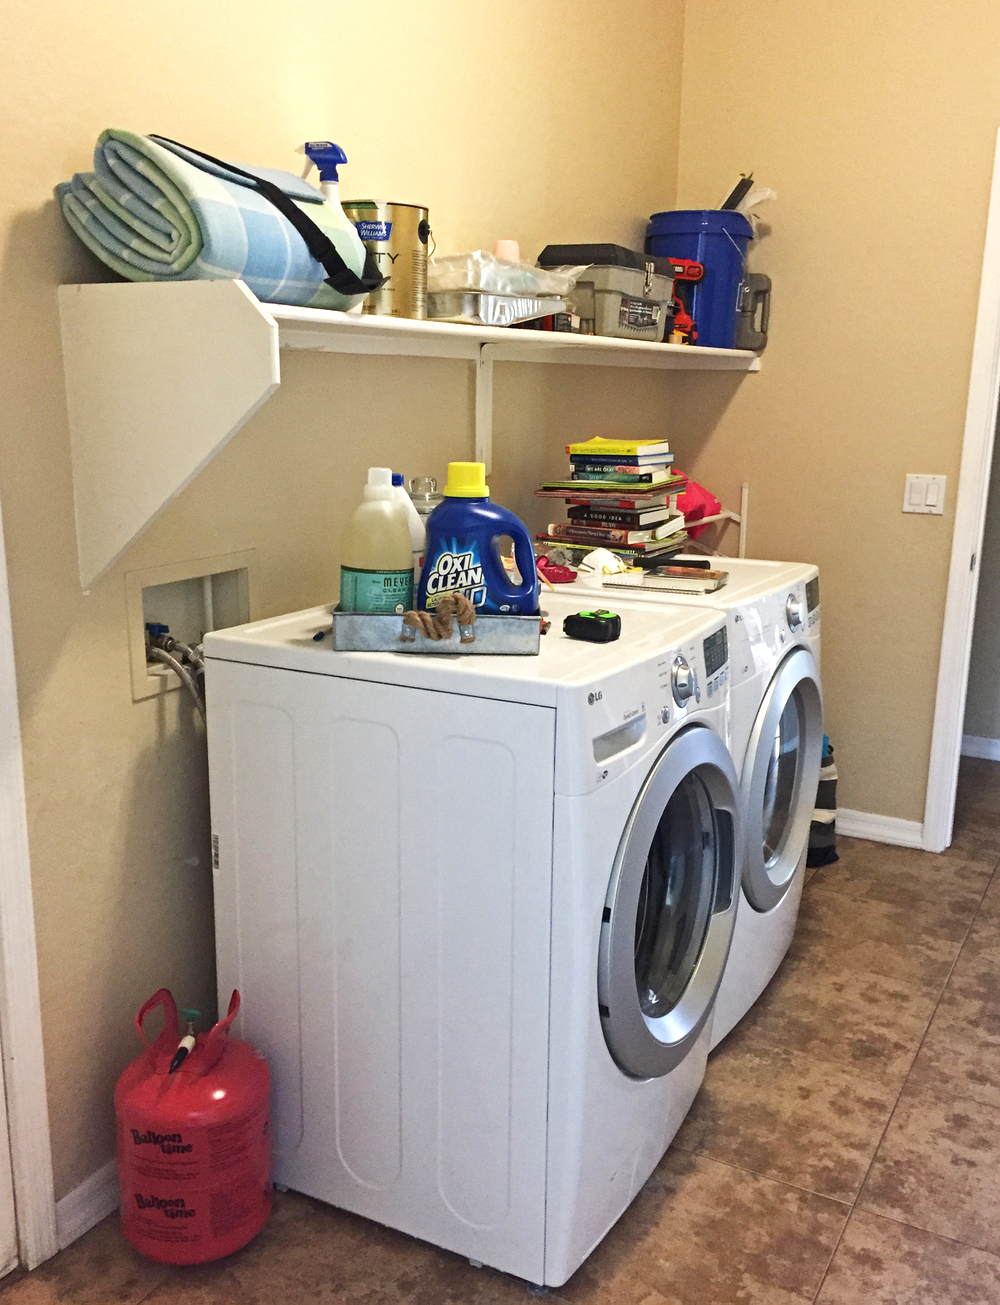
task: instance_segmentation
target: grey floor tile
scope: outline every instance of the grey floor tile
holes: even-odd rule
[[[922,990],[942,990],[966,936],[976,905],[972,904],[968,917],[960,920],[942,916],[919,904],[881,901],[819,881],[819,876],[804,891],[796,930],[789,956],[810,958],[817,971],[849,968],[859,972],[876,973],[912,982]]]
[[[840,890],[860,898],[876,900],[917,912],[920,917],[933,923],[936,917],[947,926],[952,919],[967,924],[988,886],[994,867],[992,862],[958,857],[946,858],[936,854],[858,839],[841,839],[841,861],[819,870],[811,884],[811,891]]]
[[[905,1087],[857,1203],[859,1207],[996,1254],[1000,1254],[1000,1109],[957,1095],[953,1084],[944,1083],[931,1088],[919,1084]]]
[[[851,1216],[817,1300],[817,1305],[993,1305],[1000,1300],[1000,1258],[943,1237],[857,1210]]]
[[[675,1146],[841,1201],[852,1201],[860,1189],[898,1095],[899,1085],[840,1064],[801,1053],[760,1045],[737,1029],[710,1061],[704,1084],[676,1138]]]
[[[794,948],[767,989],[739,1026],[739,1042],[787,1050],[853,1068],[901,1088],[933,1013],[941,988],[876,972],[817,964],[808,948]],[[725,1042],[718,1054],[724,1054]]]
[[[556,1296],[569,1305],[706,1305],[710,1302],[755,1302],[771,1305],[813,1300],[849,1212],[845,1205],[672,1149],[623,1219],[581,1269]]]
[[[912,1068],[907,1086],[911,1089],[953,1094],[956,1098],[966,1098],[1000,1110],[1000,1002],[983,1000],[949,985],[942,998]]]
[[[170,1275],[169,1268],[146,1259],[133,1249],[121,1234],[118,1215],[108,1217],[69,1247],[28,1275],[0,1286],[0,1305],[113,1305],[136,1305]]]

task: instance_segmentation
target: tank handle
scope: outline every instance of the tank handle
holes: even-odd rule
[[[147,999],[137,1014],[135,1024],[140,1038],[146,1048],[157,1046],[162,1042],[173,1046],[177,1041],[179,1034],[177,1007],[171,992],[165,988],[162,988]],[[162,1004],[164,1012],[164,1026],[155,1043],[150,1043],[144,1032],[143,1024],[146,1016],[154,1009]]]
[[[230,1028],[240,1009],[241,1000],[239,990],[233,989],[227,1013],[223,1018],[219,1020],[205,1036],[199,1047],[200,1054],[196,1058],[192,1057],[191,1069],[201,1074],[207,1073],[218,1061],[224,1052]]]

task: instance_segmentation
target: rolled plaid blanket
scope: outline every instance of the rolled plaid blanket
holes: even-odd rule
[[[94,169],[56,187],[56,195],[68,224],[90,250],[108,266],[131,281],[241,278],[261,301],[338,309],[350,308],[364,296],[346,297],[325,284],[326,273],[290,222],[246,179],[206,161],[182,147],[123,130],[103,131],[95,148]],[[279,186],[328,236],[349,268],[361,276],[365,259],[364,247],[340,206],[327,202],[319,191],[289,172],[239,166]]]

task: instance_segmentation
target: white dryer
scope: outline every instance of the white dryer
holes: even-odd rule
[[[730,958],[717,1001],[712,1040],[713,1047],[737,1024],[766,988],[791,944],[801,898],[810,825],[818,781],[823,733],[820,669],[820,610],[818,569],[813,565],[720,557],[711,562],[730,573],[726,587],[710,595],[695,597],[671,593],[669,579],[648,575],[606,576],[601,587],[607,605],[631,599],[685,607],[722,608],[727,614],[731,663],[730,708],[730,747],[741,782],[745,838],[741,901]]]
[[[274,1170],[276,1181],[534,1282],[558,1286],[568,1278],[628,1206],[672,1139],[703,1079],[716,997],[735,925],[741,835],[737,776],[727,747],[727,633],[720,612],[618,603],[623,635],[608,646],[571,641],[561,634],[563,616],[587,606],[574,594],[544,597],[553,622],[538,657],[468,657],[334,652],[320,635],[330,621],[322,608],[209,635],[205,640],[219,987],[243,993],[242,1033],[262,1049],[273,1072]]]

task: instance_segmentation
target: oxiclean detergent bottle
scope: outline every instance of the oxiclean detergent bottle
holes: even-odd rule
[[[484,463],[451,462],[443,500],[427,519],[427,538],[417,606],[421,609],[433,609],[445,593],[464,592],[480,614],[537,614],[539,587],[531,539],[525,526],[513,513],[490,502]],[[513,539],[515,561],[522,579],[516,585],[506,571],[498,543],[504,535]]]

